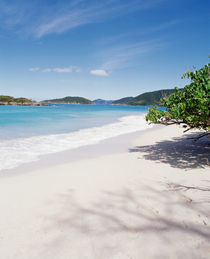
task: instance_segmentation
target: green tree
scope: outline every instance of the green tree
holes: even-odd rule
[[[19,98],[15,98],[15,102],[23,104],[26,103],[32,103],[32,101],[26,98],[21,97]]]
[[[150,108],[148,113],[146,116],[146,120],[151,123],[169,125],[176,124],[180,125],[182,124],[184,128],[186,128],[185,132],[189,130],[194,129],[204,130],[204,134],[198,137],[210,134],[210,64],[208,64],[199,70],[185,73],[181,78],[190,78],[191,80],[190,84],[185,86],[184,89],[179,90],[176,86],[175,92],[171,94],[168,98],[161,98],[161,105],[166,107],[165,111],[161,110],[156,106]]]
[[[8,96],[0,95],[0,102],[9,102],[7,103],[12,102],[14,101],[14,97]]]

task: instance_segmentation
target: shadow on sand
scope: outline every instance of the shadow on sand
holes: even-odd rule
[[[105,191],[99,201],[94,203],[79,203],[74,196],[74,192],[71,191],[65,195],[61,195],[59,199],[61,209],[58,214],[55,214],[48,218],[48,228],[44,231],[55,234],[52,235],[56,238],[43,249],[54,253],[67,247],[71,250],[76,251],[77,255],[75,258],[182,258],[183,254],[187,258],[203,258],[200,253],[210,252],[209,241],[210,243],[210,229],[209,224],[210,210],[207,209],[210,198],[209,194],[204,196],[204,200],[200,201],[191,201],[181,189],[192,189],[192,186],[177,186],[172,184],[167,187],[164,182],[162,190],[143,185],[133,189],[122,189],[121,191],[113,192]],[[203,192],[210,191],[208,181],[204,186],[200,187],[193,186],[193,189],[200,192],[202,197]],[[119,252],[125,255],[129,253],[129,257],[118,257]]]
[[[171,141],[161,141],[156,143],[156,144],[144,146],[138,146],[128,151],[133,152],[137,152],[142,154],[145,159],[149,160],[153,160],[159,162],[166,163],[175,168],[186,169],[203,168],[206,166],[210,165],[210,148],[209,139],[204,137],[204,138],[197,141],[190,139],[199,135],[194,133],[188,134],[184,137],[179,138],[175,138]]]

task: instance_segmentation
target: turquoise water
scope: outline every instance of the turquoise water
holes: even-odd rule
[[[87,145],[96,144],[103,140],[120,135],[146,129],[150,127],[146,122],[144,117],[149,107],[115,106],[89,105],[53,105],[49,106],[38,107],[26,106],[0,106],[0,170],[13,168],[22,164],[38,160],[43,155],[59,152],[76,148]]]
[[[137,114],[146,112],[148,108],[146,107],[119,106],[89,105],[53,105],[49,106],[36,107],[30,106],[0,106],[0,139],[7,139],[23,137],[29,137],[39,135],[53,134],[66,133],[86,128],[90,128],[95,126],[99,126],[116,121],[116,119],[125,116]]]

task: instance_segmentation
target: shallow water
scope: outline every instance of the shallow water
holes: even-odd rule
[[[51,154],[84,146],[98,143],[103,140],[124,134],[146,129],[150,127],[146,122],[144,117],[149,107],[114,106],[84,105],[53,105],[48,107],[12,106],[0,106],[0,170],[13,168],[25,163],[35,161],[39,159],[41,155]]]

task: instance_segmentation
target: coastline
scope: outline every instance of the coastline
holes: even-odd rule
[[[49,106],[49,105],[44,103],[38,102],[25,103],[11,102],[0,102],[0,106]]]
[[[76,148],[62,151],[50,154],[40,156],[38,160],[22,164],[14,168],[8,169],[4,169],[0,170],[0,177],[10,177],[23,174],[39,169],[49,168],[53,166],[84,160],[88,159],[101,157],[107,155],[123,153],[127,152],[132,143],[134,144],[137,138],[149,132],[154,132],[165,126],[158,125],[154,125],[153,127],[135,132],[123,134],[103,140],[95,144],[91,144]]]
[[[36,161],[43,157],[46,158],[50,154],[54,154],[65,151],[74,150],[80,147],[97,144],[111,138],[130,133],[141,131],[153,126],[147,124],[144,117],[145,115],[143,114],[123,116],[115,119],[111,118],[109,122],[105,123],[106,119],[102,124],[96,119],[95,123],[99,125],[94,125],[94,119],[92,124],[86,121],[86,127],[83,128],[79,127],[82,119],[76,119],[76,123],[67,122],[70,124],[63,126],[66,127],[66,132],[59,133],[49,132],[52,128],[47,124],[47,134],[41,134],[23,137],[18,137],[11,139],[7,139],[0,141],[0,152],[2,155],[0,158],[0,171],[2,170],[15,168],[24,164]],[[8,128],[10,133],[14,135],[13,131],[13,127]],[[18,130],[24,133],[24,126]],[[26,134],[30,134],[29,133],[26,129]]]
[[[143,132],[137,132],[107,140],[102,143],[87,147],[83,147],[75,151],[75,159],[67,161],[68,151],[64,160],[43,166],[33,167],[32,163],[23,173],[15,174],[7,174],[12,177],[1,177],[0,186],[0,205],[1,213],[0,222],[1,258],[29,259],[49,259],[86,258],[90,259],[125,258],[141,259],[146,258],[208,258],[210,251],[210,213],[208,206],[210,197],[209,168],[205,162],[209,149],[205,140],[199,144],[185,139],[195,133],[183,135],[183,129],[176,126],[156,127]],[[54,160],[58,153],[48,158]]]

